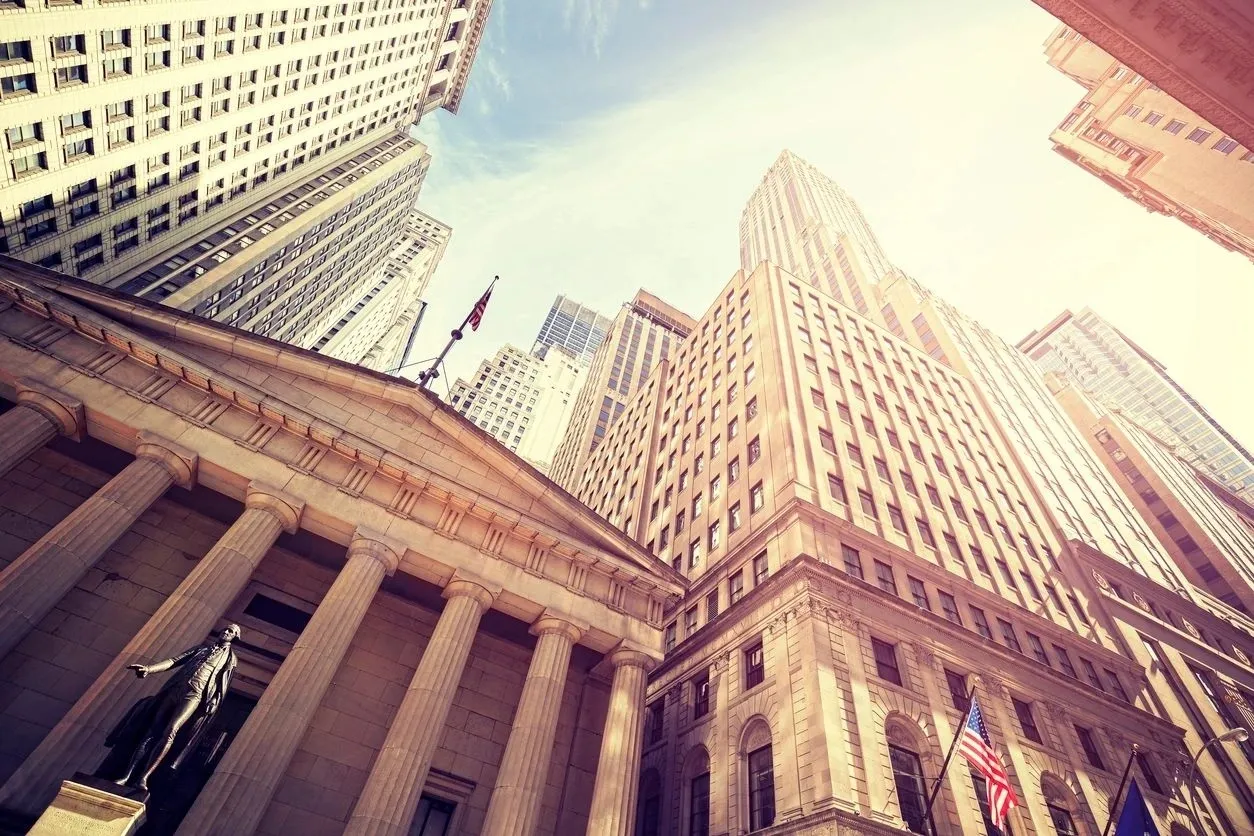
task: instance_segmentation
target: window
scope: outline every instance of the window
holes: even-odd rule
[[[925,584],[920,580],[912,576],[908,576],[908,583],[913,601],[919,607],[924,610],[931,611],[930,601],[927,592]]]
[[[691,635],[698,630],[699,622],[699,617],[696,605],[684,612],[685,635]]]
[[[36,92],[36,81],[33,73],[28,73],[7,77],[0,80],[0,95],[5,97]]]
[[[689,827],[687,833],[691,836],[708,836],[710,824],[709,808],[710,804],[710,773],[706,772],[693,778],[690,785]]]
[[[745,670],[745,690],[749,690],[765,681],[763,644],[760,640],[744,650],[743,655]]]
[[[693,692],[693,720],[699,719],[710,712],[710,679],[708,669],[695,676],[692,682]]]
[[[758,461],[761,455],[761,445],[759,436],[755,436],[749,443],[747,456],[749,465],[752,465]]]
[[[1179,120],[1171,119],[1162,130],[1177,136],[1181,130],[1185,127],[1185,123]]]
[[[729,605],[734,604],[743,596],[744,582],[743,571],[738,571],[730,577],[728,582],[729,598]]]
[[[1135,755],[1136,762],[1143,776],[1146,787],[1151,791],[1159,794],[1163,794],[1163,788],[1154,770],[1151,765],[1147,756],[1139,750]]]
[[[842,554],[844,566],[846,573],[859,579],[863,579],[864,575],[860,553],[856,548],[841,544]]]
[[[1212,135],[1211,131],[1200,128],[1195,128],[1186,136],[1186,140],[1200,144],[1204,142]]]
[[[758,414],[758,405],[756,396],[748,401],[746,405],[746,420],[753,420]],[[729,400],[734,399],[734,385],[729,394]]]
[[[999,629],[1002,635],[1003,641],[1007,647],[1016,652],[1022,652],[1021,647],[1013,626],[1010,622],[1004,619],[998,618]]]
[[[1105,769],[1104,763],[1102,759],[1092,732],[1090,729],[1075,724],[1074,727],[1087,761],[1091,765],[1100,769]]]
[[[728,513],[728,524],[729,532],[735,532],[741,527],[742,519],[740,504],[739,501],[730,507]]]
[[[1048,655],[1039,636],[1028,631],[1026,634],[1029,646],[1033,656],[1040,662],[1047,666],[1052,666]]]
[[[1055,644],[1053,649],[1061,670],[1067,675],[1073,678],[1078,678],[1075,670],[1068,653],[1065,648]]]
[[[6,129],[5,133],[9,148],[13,149],[29,143],[36,142],[42,139],[42,129],[40,123],[30,123]]]
[[[8,41],[6,42],[0,42],[0,62],[27,61],[31,60],[30,46],[29,41]]]
[[[944,615],[948,620],[961,626],[963,624],[958,606],[956,600],[953,595],[942,590],[938,590],[938,594]]]
[[[946,668],[944,672],[951,701],[954,707],[965,714],[970,707],[969,691],[966,676]]]
[[[768,745],[748,753],[749,805],[749,830],[754,831],[768,827],[774,823],[775,815],[775,798],[773,778],[772,746]]]
[[[843,480],[835,474],[829,473],[828,476],[829,492],[834,499],[842,504],[848,505],[848,500],[846,491]]]
[[[715,521],[709,526],[708,533],[708,551],[712,552],[720,547],[721,541],[721,527],[719,522]]]
[[[65,86],[83,83],[87,81],[87,69],[86,65],[71,66],[73,67],[58,68],[54,70],[54,75],[55,83],[58,88]],[[112,62],[106,62],[106,66]]]
[[[971,605],[970,610],[977,632],[983,637],[991,640],[993,638],[987,618],[983,610]]]
[[[1218,140],[1212,147],[1214,150],[1226,155],[1230,153],[1238,147],[1238,141],[1225,136]]]
[[[877,674],[881,678],[899,686],[903,684],[897,660],[894,644],[872,637],[871,641]]]
[[[818,432],[821,448],[825,451],[834,455],[836,452],[835,442],[832,434],[825,430],[819,428]]]
[[[1002,832],[993,824],[989,807],[987,782],[983,775],[972,768],[970,774],[975,791],[984,825],[985,836],[993,836]]]
[[[728,465],[728,484],[734,484],[738,480],[740,473],[740,465],[738,457],[731,460]]]
[[[664,633],[664,646],[667,653],[674,648],[677,642],[677,624],[673,622],[666,626]]]
[[[1125,702],[1130,702],[1129,697],[1122,684],[1118,676],[1113,670],[1103,668],[1103,673],[1110,688],[1112,693]]]
[[[910,832],[926,836],[935,832],[930,819],[926,814],[927,798],[928,793],[919,758],[916,753],[889,743],[890,758],[901,816]]]
[[[661,741],[664,733],[664,719],[665,697],[661,697],[646,707],[646,742],[655,743]]]
[[[876,583],[879,588],[895,596],[898,594],[891,565],[878,560],[873,561],[876,575]]]
[[[895,529],[904,534],[906,530],[904,518],[900,508],[890,503],[887,508],[891,523]]]
[[[1031,705],[1012,696],[1011,698],[1014,710],[1023,734],[1028,740],[1038,743],[1043,742],[1032,711]]]
[[[750,490],[750,508],[752,514],[764,508],[764,490],[762,482],[757,482]]]
[[[719,593],[717,587],[706,594],[707,623],[715,618],[719,613]]]
[[[860,501],[861,508],[864,514],[873,519],[878,519],[878,517],[873,497],[870,493],[862,489],[858,489],[858,493]]]
[[[450,827],[457,805],[450,801],[423,794],[420,799],[415,819],[410,831],[413,836],[447,836],[451,832]]]
[[[1080,660],[1081,667],[1092,686],[1104,692],[1104,686],[1093,664],[1088,659],[1081,657]]]
[[[1066,809],[1055,804],[1047,803],[1047,807],[1051,820],[1053,826],[1057,836],[1078,836],[1079,832],[1076,828],[1072,819],[1070,812]]]
[[[755,586],[760,584],[768,577],[769,573],[768,559],[766,553],[764,552],[754,558],[752,565]]]

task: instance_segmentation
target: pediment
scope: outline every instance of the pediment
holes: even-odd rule
[[[303,435],[355,460],[366,473],[371,469],[446,497],[449,503],[501,530],[519,532],[563,553],[602,567],[627,582],[647,579],[680,594],[686,582],[677,573],[463,417],[412,382],[388,376],[29,265],[0,257],[0,288],[26,307],[245,410],[267,422]]]

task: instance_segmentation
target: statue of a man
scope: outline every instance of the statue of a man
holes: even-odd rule
[[[170,756],[170,768],[177,768],[185,755],[193,749],[201,732],[217,711],[227,690],[238,659],[230,643],[241,635],[239,625],[229,624],[218,638],[151,665],[132,664],[128,666],[139,678],[176,668],[179,672],[170,678],[157,694],[139,700],[106,739],[106,745],[114,750],[103,769],[114,771],[126,756],[124,772],[111,780],[145,791],[154,772]]]

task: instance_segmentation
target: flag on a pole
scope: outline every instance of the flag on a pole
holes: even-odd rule
[[[959,751],[986,780],[989,812],[992,822],[998,829],[1003,829],[1010,809],[1018,805],[1018,800],[1010,783],[1009,776],[992,747],[977,699],[973,695],[966,724],[960,733]]]
[[[476,303],[468,318],[468,322],[472,331],[476,331],[481,322],[492,292],[492,286],[490,286]]]
[[[1159,832],[1135,779],[1133,779],[1128,790],[1124,804],[1116,826],[1114,836],[1160,836]]]

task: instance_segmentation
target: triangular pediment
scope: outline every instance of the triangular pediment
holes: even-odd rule
[[[611,565],[616,574],[649,578],[681,593],[685,582],[677,573],[463,417],[409,380],[395,378],[32,266],[0,257],[0,280],[28,307],[46,309],[53,319],[132,354],[215,395],[286,427],[299,429],[333,449],[396,478],[434,488],[469,513],[505,528],[535,533],[537,541]]]

